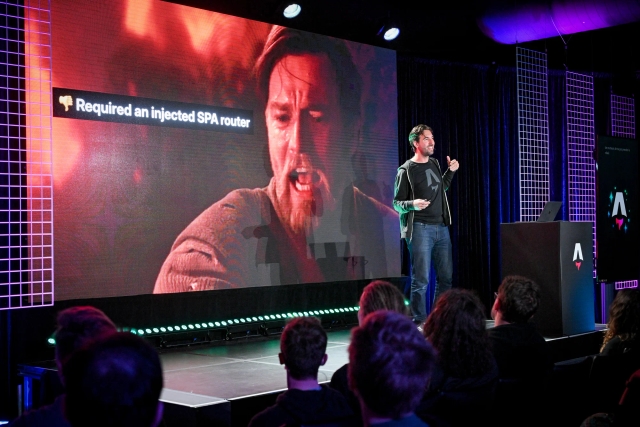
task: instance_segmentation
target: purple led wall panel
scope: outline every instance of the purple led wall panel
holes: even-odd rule
[[[612,93],[611,96],[611,112],[612,136],[635,139],[635,106],[633,98],[619,96]],[[615,282],[615,289],[634,288],[638,286],[638,280],[633,280],[631,281]]]
[[[569,220],[573,222],[583,221],[592,223],[593,235],[593,249],[595,258],[595,232],[596,210],[595,177],[595,164],[593,153],[595,146],[594,123],[594,94],[593,77],[566,71],[566,105],[569,189]]]
[[[19,5],[0,3],[0,12],[3,16],[3,44],[6,62],[2,68],[1,83],[3,91],[9,95],[3,101],[2,117],[5,121],[0,156],[0,309],[10,309],[52,305],[53,299],[52,136],[51,89],[51,18],[49,1],[26,0]]]
[[[524,222],[536,220],[549,198],[549,141],[548,118],[548,91],[547,54],[517,47],[516,52],[517,74],[518,114],[520,192],[520,221]]]

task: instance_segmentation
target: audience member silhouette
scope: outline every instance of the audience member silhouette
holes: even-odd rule
[[[600,353],[592,357],[586,390],[584,414],[603,413],[611,414],[616,411],[621,395],[630,376],[640,368],[640,341],[639,337],[640,321],[640,291],[636,288],[619,290],[609,308],[609,319]]]
[[[584,420],[580,427],[637,427],[640,423],[640,369],[633,373],[627,381],[622,395],[615,411],[611,413],[596,413]]]
[[[57,378],[43,379],[43,384],[50,384],[45,388],[61,389],[64,382],[62,366],[72,353],[82,347],[116,332],[116,325],[100,310],[91,306],[77,306],[60,311],[57,317],[57,328],[55,332],[55,360],[57,368]],[[46,426],[55,427],[70,426],[64,417],[63,410],[65,396],[59,392],[52,404],[27,412],[12,422],[11,427],[27,427]]]
[[[640,336],[640,291],[636,288],[619,290],[609,308],[609,319],[600,354],[605,355],[611,355],[622,354],[639,348]]]
[[[553,361],[545,339],[538,332],[530,321],[540,306],[540,288],[534,281],[525,277],[513,275],[505,277],[500,285],[490,314],[495,321],[495,327],[489,329],[488,334],[499,371],[499,381],[496,393],[496,408],[494,421],[500,425],[512,425],[515,421],[520,425],[538,425],[541,420],[538,418],[543,412],[538,409],[543,406],[548,392],[547,387],[553,371]]]
[[[421,335],[415,325],[408,316],[396,312],[379,310],[367,315],[360,326],[353,329],[351,342],[349,346],[349,382],[360,403],[363,423],[365,427],[373,425],[377,427],[418,427],[427,425],[413,413],[421,399],[435,362],[435,354],[433,348]]]
[[[568,397],[571,405],[563,404],[564,413],[571,414],[576,424],[591,414],[600,414],[584,422],[593,423],[606,423],[606,417],[615,412],[626,381],[640,366],[640,353],[638,329],[640,328],[640,291],[636,288],[619,290],[609,306],[609,318],[603,341],[599,353],[555,363],[552,388],[552,399],[556,401]]]
[[[440,295],[424,326],[424,335],[437,351],[438,356],[434,371],[426,393],[416,413],[425,421],[436,426],[456,426],[483,425],[488,423],[498,377],[498,369],[491,351],[486,326],[485,310],[478,297],[472,291],[461,289],[452,289]]]
[[[490,313],[496,324],[493,328],[487,329],[494,356],[500,372],[500,378],[538,378],[542,376],[548,376],[553,368],[553,363],[545,339],[536,331],[535,327],[530,321],[538,309],[540,302],[540,288],[533,280],[520,276],[506,276],[498,288],[497,297]]]
[[[402,292],[395,286],[387,281],[379,280],[375,280],[370,283],[364,288],[359,301],[358,322],[361,325],[364,318],[369,314],[378,310],[389,310],[409,316],[409,312],[406,305]],[[349,364],[345,364],[332,375],[330,386],[343,394],[347,399],[352,408],[359,413],[360,404],[354,393],[349,389],[347,372]]]
[[[355,421],[354,414],[347,401],[343,395],[329,387],[319,385],[317,378],[319,368],[326,363],[328,357],[326,353],[327,336],[319,320],[313,317],[300,317],[292,320],[284,327],[280,342],[281,352],[279,356],[280,362],[286,369],[288,390],[277,397],[276,404],[255,415],[249,423],[249,427],[276,427],[284,425],[302,425],[310,423],[322,423],[343,422],[347,424]]]
[[[157,427],[162,419],[163,406],[159,399],[163,383],[163,375],[159,356],[155,349],[141,337],[125,332],[113,334],[73,353],[63,367],[66,389],[65,414],[72,427],[113,427]]]

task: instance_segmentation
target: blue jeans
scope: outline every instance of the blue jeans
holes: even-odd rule
[[[423,321],[427,318],[426,305],[426,296],[429,284],[429,277],[432,260],[436,274],[436,281],[434,299],[435,303],[439,295],[452,287],[452,272],[453,268],[452,255],[452,247],[448,227],[443,224],[436,225],[413,222],[413,228],[412,239],[407,241],[408,248],[410,253],[412,265],[410,303],[412,313],[416,321]]]

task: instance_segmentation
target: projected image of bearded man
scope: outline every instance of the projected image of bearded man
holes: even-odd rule
[[[335,72],[326,54],[301,54],[285,56],[276,63],[270,77],[266,115],[270,159],[274,175],[276,197],[274,203],[278,215],[294,233],[302,233],[318,225],[322,208],[335,209],[335,200],[331,190],[337,178],[335,168],[340,160],[330,157],[338,151],[338,143],[331,140],[340,137],[342,128]]]
[[[388,208],[365,195],[351,184],[354,178],[350,160],[356,149],[360,118],[361,81],[347,49],[341,41],[276,26],[271,32],[256,66],[258,88],[265,102],[265,114],[269,159],[273,176],[266,188],[234,190],[201,214],[179,235],[163,265],[155,285],[154,293],[175,292],[298,283],[323,282],[332,279],[346,280],[362,278],[362,271],[349,270],[347,261],[353,255],[372,258],[361,247],[384,253],[384,245],[376,240],[377,229],[365,229],[375,223],[367,218],[396,214]],[[328,242],[342,249],[336,258],[319,260],[313,244]],[[353,217],[355,209],[367,211],[357,227],[345,226],[345,218]]]

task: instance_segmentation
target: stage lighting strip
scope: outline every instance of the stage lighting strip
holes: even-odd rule
[[[569,222],[592,222],[593,255],[595,259],[595,232],[596,210],[595,177],[595,162],[593,158],[593,149],[595,145],[594,116],[594,88],[593,77],[566,71],[566,93],[567,135],[569,186]],[[594,268],[593,278],[596,277]]]
[[[0,310],[54,305],[53,275],[53,215],[51,77],[51,20],[50,3],[45,0],[25,0],[14,4],[3,3],[1,11],[3,35],[0,39],[3,63],[0,79],[0,86],[5,95],[1,111],[3,121],[0,151],[0,266]]]
[[[243,325],[256,324],[266,322],[280,321],[299,317],[333,315],[356,313],[360,310],[358,306],[341,308],[317,310],[256,316],[211,322],[193,323],[178,325],[154,327],[150,328],[121,328],[122,331],[129,332],[141,336],[154,336],[166,334],[186,332],[192,332],[200,330],[221,329]],[[50,336],[48,343],[55,346],[55,339]]]
[[[548,85],[547,54],[517,47],[516,52],[517,78],[519,157],[520,213],[520,222],[535,221],[549,199],[549,131],[548,108]]]
[[[635,104],[633,98],[620,96],[611,93],[611,112],[612,136],[635,139]],[[630,288],[638,288],[638,280],[615,282],[615,290]],[[606,309],[602,312],[606,314]]]

